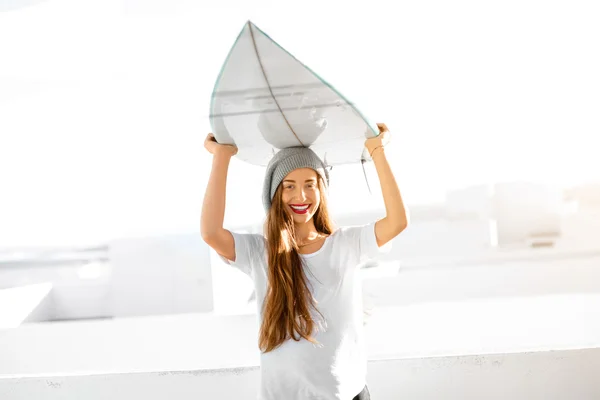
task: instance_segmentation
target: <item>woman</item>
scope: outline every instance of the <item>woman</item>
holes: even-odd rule
[[[364,400],[370,398],[366,383],[367,362],[364,341],[361,286],[357,266],[389,249],[386,245],[408,226],[407,214],[396,182],[385,155],[383,140],[388,132],[385,124],[378,124],[381,135],[366,140],[365,145],[375,164],[381,186],[386,212],[384,219],[361,226],[335,229],[329,216],[326,193],[329,183],[328,169],[313,151],[304,147],[286,148],[276,153],[267,166],[263,190],[263,202],[267,215],[263,235],[235,233],[223,228],[227,172],[230,158],[238,152],[235,146],[218,144],[210,133],[205,141],[205,147],[213,156],[213,164],[203,204],[201,222],[202,237],[227,263],[240,269],[252,278],[255,286],[260,325],[258,345],[261,351],[261,371],[260,400]]]

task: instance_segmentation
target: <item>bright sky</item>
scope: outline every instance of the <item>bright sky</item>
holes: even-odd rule
[[[329,2],[311,0],[291,3],[272,0],[222,0],[215,2],[184,0],[111,0],[84,2],[77,0],[48,0],[8,12],[6,4],[19,4],[19,0],[0,4],[0,247],[13,246],[91,244],[116,237],[199,231],[200,209],[212,159],[201,145],[209,128],[208,113],[211,90],[223,60],[245,21],[249,19],[356,103],[370,119],[387,123],[393,136],[387,153],[408,204],[442,200],[447,189],[483,182],[522,179],[569,184],[600,179],[597,150],[600,101],[600,11],[594,1],[426,1],[397,3],[384,0]],[[260,198],[263,169],[234,160],[230,168],[226,225],[240,225],[258,220],[263,214]],[[339,210],[362,210],[381,201],[373,165],[369,165],[369,177],[375,196],[369,197],[360,166],[336,167],[332,173],[331,203]]]

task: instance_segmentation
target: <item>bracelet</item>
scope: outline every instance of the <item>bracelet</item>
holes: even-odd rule
[[[382,148],[383,150],[384,146],[382,145],[376,147],[371,151],[370,156],[372,159],[372,156],[376,149],[377,150],[378,148]]]

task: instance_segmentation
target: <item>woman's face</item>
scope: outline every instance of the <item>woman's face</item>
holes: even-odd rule
[[[318,175],[316,171],[310,168],[300,168],[289,173],[282,182],[282,201],[285,208],[292,216],[295,223],[304,223],[310,221],[318,208],[320,203],[320,192],[317,179]]]

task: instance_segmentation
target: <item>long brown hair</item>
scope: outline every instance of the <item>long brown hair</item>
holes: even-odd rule
[[[268,254],[268,286],[262,310],[262,323],[259,335],[259,348],[266,353],[278,347],[289,338],[298,341],[303,338],[315,344],[318,344],[311,335],[316,324],[310,313],[311,308],[320,314],[308,286],[303,261],[299,255],[293,218],[286,209],[282,201],[282,185],[280,184],[275,193],[265,224]],[[329,235],[333,232],[334,226],[328,212],[327,200],[322,179],[319,174],[317,178],[320,191],[320,204],[313,218],[315,227],[318,233]]]

